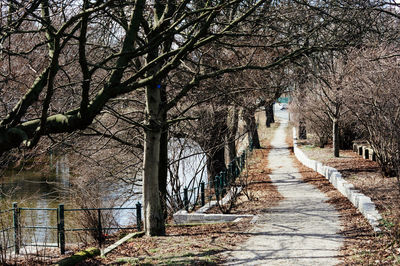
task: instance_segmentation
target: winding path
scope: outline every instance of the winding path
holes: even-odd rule
[[[228,252],[226,265],[334,265],[339,263],[339,250],[344,239],[337,233],[340,229],[338,212],[326,202],[328,198],[322,193],[311,185],[302,182],[298,170],[293,164],[293,160],[285,140],[287,123],[282,123],[276,131],[272,144],[272,148],[269,154],[269,166],[272,171],[271,178],[284,198],[277,206],[272,208],[266,213],[259,216],[254,227],[250,232],[251,236],[243,245],[236,250]]]

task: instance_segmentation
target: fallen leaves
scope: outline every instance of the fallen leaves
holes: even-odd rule
[[[341,224],[343,228],[340,233],[345,237],[344,245],[341,251],[343,256],[344,264],[349,265],[388,265],[399,264],[399,238],[394,235],[396,230],[388,225],[395,223],[386,221],[398,221],[400,216],[400,196],[396,184],[396,180],[392,178],[383,178],[381,174],[377,163],[369,160],[366,160],[351,151],[341,151],[341,157],[335,159],[331,154],[332,152],[329,147],[324,149],[316,148],[302,149],[311,158],[317,158],[325,164],[338,169],[346,180],[351,183],[364,194],[371,198],[384,218],[384,222],[381,227],[383,231],[381,234],[376,234],[369,225],[367,221],[355,207],[330,184],[324,177],[305,167],[300,164],[297,165],[301,170],[305,181],[311,183],[325,193],[330,198],[328,202],[335,206],[340,213]]]

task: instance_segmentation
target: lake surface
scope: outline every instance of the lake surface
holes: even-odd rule
[[[18,207],[27,208],[38,208],[42,210],[22,210],[21,214],[23,222],[25,226],[48,227],[57,227],[57,212],[53,210],[45,210],[49,208],[53,209],[57,208],[59,204],[64,204],[66,209],[77,208],[69,202],[67,192],[71,182],[71,178],[68,159],[67,155],[56,158],[50,158],[49,162],[52,166],[53,170],[53,174],[49,176],[45,176],[39,172],[31,170],[15,171],[9,171],[5,173],[0,181],[0,188],[2,192],[1,199],[1,210],[12,208],[12,202],[18,202]],[[180,139],[172,141],[169,145],[169,159],[172,164],[170,173],[174,178],[178,180],[179,186],[192,188],[198,186],[199,182],[207,180],[206,162],[204,154],[198,145]],[[141,200],[140,187],[133,188],[126,184],[120,184],[116,183],[113,189],[107,188],[113,193],[103,193],[100,200],[103,204],[98,204],[104,207],[109,207],[109,202],[115,202],[116,206],[121,207],[136,207],[136,203]],[[56,229],[47,229],[33,228],[31,229],[23,229],[21,233],[25,232],[23,243],[57,243]],[[102,215],[103,219],[107,219],[107,217],[114,216],[113,226],[125,227],[136,223],[136,210],[119,210],[111,212],[106,210]],[[72,221],[78,219],[69,212],[66,212],[66,228],[75,228],[79,225],[68,224],[68,220]],[[127,193],[132,193],[140,193],[128,199],[125,197]],[[94,216],[92,220],[96,223],[96,213],[91,213],[87,216]],[[3,220],[8,219],[8,224],[11,224],[12,217],[3,217]],[[179,162],[178,158],[186,158]],[[167,187],[171,192],[171,184]],[[183,151],[179,149],[186,147]],[[190,198],[194,201],[194,196]],[[70,236],[70,241],[74,241]]]
[[[36,227],[57,227],[57,211],[53,210],[46,210],[57,208],[59,204],[64,204],[66,209],[79,208],[68,201],[67,191],[70,186],[70,174],[67,156],[62,156],[54,162],[53,168],[53,172],[50,176],[44,175],[38,171],[29,170],[17,171],[7,171],[3,176],[0,183],[1,195],[1,210],[12,208],[12,202],[17,202],[19,207],[23,208],[21,211],[21,223],[25,227],[35,226]],[[56,229],[34,228],[22,228],[23,243],[57,243]],[[119,227],[125,227],[129,225],[136,224],[136,214],[135,210],[120,210],[116,211],[104,211],[101,218],[105,219],[112,214],[115,219],[113,225],[118,224]],[[100,201],[105,202],[103,206],[110,207],[107,203],[113,198],[118,199],[119,196],[125,194],[130,187],[126,186],[119,186],[110,194],[104,193]],[[135,207],[140,195],[123,201],[114,200],[119,207]],[[66,212],[66,228],[83,228],[78,223],[72,224],[72,219],[77,220],[76,213]],[[3,215],[1,222],[12,226],[12,217]],[[27,208],[33,208],[41,210],[24,210]],[[88,214],[92,216],[97,214]]]

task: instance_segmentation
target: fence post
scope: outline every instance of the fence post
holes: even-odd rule
[[[220,184],[222,189],[221,194],[221,198],[223,198],[225,196],[226,192],[226,173],[225,171],[221,171],[220,176]]]
[[[228,165],[228,178],[229,182],[232,182],[234,179],[233,174],[233,170],[232,163],[231,161]]]
[[[233,181],[235,181],[237,177],[236,164],[236,160],[234,160],[236,159],[232,160],[232,167],[233,177]]]
[[[187,212],[188,210],[189,212],[189,207],[188,192],[188,188],[185,187],[184,190],[184,197],[183,202],[184,200],[184,206]]]
[[[99,209],[101,208],[97,209],[98,219],[98,233],[99,241],[99,245],[101,248],[103,241],[102,227],[101,214],[101,209]]]
[[[204,206],[205,204],[205,184],[204,182],[200,182],[200,186],[201,200],[201,206]]]
[[[244,150],[241,156],[241,172],[245,167],[245,157],[246,155]]]
[[[139,201],[136,205],[136,212],[137,226],[137,230],[140,231],[141,231],[142,227],[142,219],[141,208],[141,204]]]
[[[236,166],[235,170],[236,172],[236,176],[239,177],[241,171],[240,170],[240,158],[238,157],[235,158]]]
[[[220,176],[218,175],[216,175],[214,184],[214,188],[216,197],[216,200],[219,201],[220,199],[219,200],[220,192],[219,182]]]
[[[65,220],[64,211],[64,204],[59,204],[58,207],[59,224],[58,225],[58,236],[59,240],[60,252],[62,255],[65,254],[65,227],[64,218]]]
[[[231,161],[232,165],[232,177],[233,177],[232,181],[235,181],[237,176],[236,167],[237,167],[235,159]]]
[[[20,235],[19,218],[20,210],[16,202],[13,202],[12,208],[13,210],[13,216],[14,234],[14,250],[15,254],[19,254],[20,248]]]

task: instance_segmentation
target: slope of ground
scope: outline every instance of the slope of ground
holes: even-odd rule
[[[249,218],[238,223],[205,224],[203,225],[198,224],[178,226],[168,226],[166,236],[162,237],[144,237],[135,239],[122,245],[104,258],[99,257],[86,260],[80,265],[103,265],[117,263],[122,265],[139,264],[169,264],[192,265],[211,265],[223,263],[224,259],[221,255],[224,251],[233,249],[248,238],[248,232],[252,225]],[[262,149],[257,149],[252,152],[248,162],[247,168],[242,174],[242,180],[247,186],[230,212],[240,214],[258,214],[277,204],[282,198],[275,186],[271,184],[271,180],[269,176],[270,171],[268,164],[269,143],[271,138],[279,124],[277,124],[268,129],[261,125],[259,127]],[[218,208],[214,208],[214,212],[219,212]]]

